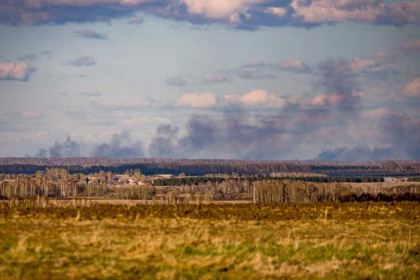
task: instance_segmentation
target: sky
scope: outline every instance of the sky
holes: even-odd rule
[[[14,0],[0,2],[0,156],[65,157],[89,156],[119,158],[144,157],[175,158],[215,158],[277,160],[313,159],[354,161],[395,159],[402,160],[420,160],[420,1],[347,0],[103,0]]]

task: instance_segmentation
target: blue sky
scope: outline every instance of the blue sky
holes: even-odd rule
[[[398,159],[420,159],[420,117],[419,113],[420,85],[420,1],[342,0],[290,1],[246,0],[223,1],[219,0],[129,0],[23,0],[0,5],[0,156],[63,156],[222,158],[265,159],[334,159],[341,160]]]

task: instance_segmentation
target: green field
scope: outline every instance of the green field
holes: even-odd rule
[[[420,279],[420,202],[364,203],[337,203],[283,204],[276,206],[262,206],[250,204],[209,205],[100,205],[89,207],[10,208],[3,205],[0,210],[0,279],[204,279],[234,279],[321,278],[338,279],[342,278],[403,279]]]

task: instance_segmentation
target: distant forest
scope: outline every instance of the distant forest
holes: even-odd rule
[[[32,174],[38,171],[44,171],[48,168],[54,167],[67,169],[69,173],[80,173],[89,174],[98,172],[102,170],[106,172],[110,171],[114,173],[123,173],[129,170],[139,170],[146,175],[165,174],[193,176],[204,176],[210,174],[227,174],[248,175],[266,177],[270,177],[272,173],[281,172],[288,172],[319,173],[331,176],[358,176],[362,177],[373,176],[420,176],[420,162],[416,161],[381,161],[357,163],[345,162],[317,161],[262,161],[228,160],[172,159],[127,159],[121,160],[101,158],[0,158],[0,173],[9,174]]]
[[[247,181],[250,183],[264,179],[268,181],[276,181],[274,180],[283,181],[301,181],[321,183],[342,182],[350,183],[351,182],[357,183],[378,182],[382,182],[384,181],[383,177],[376,177],[368,176],[364,177],[352,176],[336,176],[334,177],[248,177],[237,179],[238,180]],[[227,180],[233,180],[232,178],[210,177],[186,177],[182,178],[178,178],[160,179],[154,181],[154,185],[159,186],[176,186],[193,185],[197,185],[210,182],[211,183],[220,183]]]

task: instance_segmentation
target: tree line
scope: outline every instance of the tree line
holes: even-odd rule
[[[275,180],[282,181],[286,180],[293,181],[320,182],[318,183],[341,182],[355,183],[370,182],[384,182],[384,178],[377,176],[345,176],[323,177],[259,177],[255,176],[251,177],[232,178],[227,175],[226,177],[190,177],[176,178],[158,179],[154,181],[154,185],[159,186],[173,186],[194,185],[198,185],[209,182],[212,183],[220,183],[226,180],[239,180],[252,182],[260,180]]]
[[[199,160],[177,159],[130,159],[118,160],[95,158],[70,158],[66,159],[54,158],[43,159],[29,158],[0,158],[0,173],[27,174],[34,174],[38,171],[44,171],[48,168],[62,168],[67,169],[69,173],[81,173],[86,174],[99,172],[102,170],[106,172],[123,173],[129,169],[140,169],[144,175],[167,174],[177,175],[183,173],[188,176],[204,176],[207,174],[233,174],[257,176],[269,176],[274,172],[304,172],[308,173],[315,172],[337,176],[359,176],[364,175],[368,176],[399,175],[420,175],[420,162],[411,161],[401,162],[391,161],[353,164],[349,163],[325,163],[313,161],[289,161],[285,162],[277,161],[270,162],[254,161],[224,160]]]

